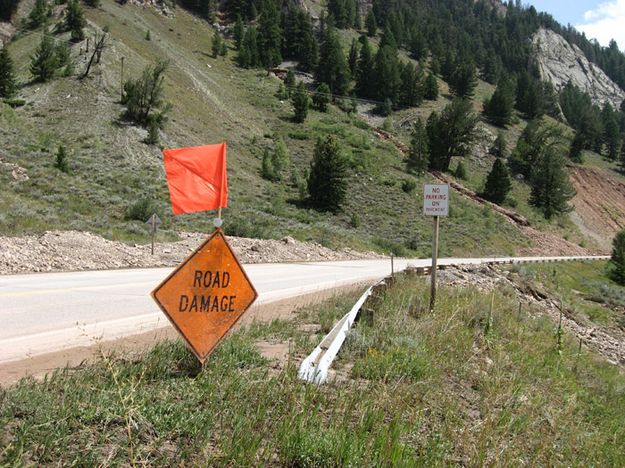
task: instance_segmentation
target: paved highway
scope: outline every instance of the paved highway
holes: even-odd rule
[[[171,268],[98,271],[0,276],[0,364],[73,347],[90,345],[100,340],[104,341],[139,333],[165,326],[169,323],[148,295],[170,272]],[[363,260],[357,261],[244,265],[245,270],[259,293],[257,304],[268,303],[305,294],[365,281],[373,281],[388,275],[391,269],[390,260]],[[495,261],[509,262],[559,260],[564,257],[543,257],[539,259],[523,258],[439,259],[439,265],[462,264],[477,264]],[[431,259],[395,259],[396,272],[409,266],[430,266]],[[572,260],[580,257],[566,257]]]

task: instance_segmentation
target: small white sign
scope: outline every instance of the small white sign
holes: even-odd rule
[[[445,184],[432,184],[424,186],[424,214],[427,216],[449,216],[449,185]]]

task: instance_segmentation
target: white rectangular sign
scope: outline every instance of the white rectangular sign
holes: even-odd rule
[[[424,214],[427,216],[449,216],[449,185],[445,184],[432,184],[424,186]]]

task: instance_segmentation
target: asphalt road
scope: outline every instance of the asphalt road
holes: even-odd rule
[[[89,345],[166,326],[168,321],[148,295],[171,271],[171,267],[152,269],[118,270],[0,276],[0,364],[73,347]],[[314,292],[366,281],[374,281],[390,274],[391,268],[390,260],[363,260],[358,261],[244,265],[245,270],[259,293],[257,304],[268,303]],[[439,265],[462,264],[477,264],[495,261],[528,261],[559,259],[563,257],[543,257],[539,259],[523,258],[439,259]],[[395,271],[403,270],[408,266],[429,266],[431,259],[395,259]]]

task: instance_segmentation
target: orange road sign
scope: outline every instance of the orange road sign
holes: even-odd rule
[[[189,346],[200,362],[204,363],[210,353],[256,299],[258,295],[221,230],[219,228],[185,260],[151,293],[152,297]]]

